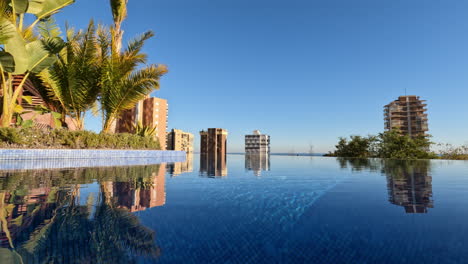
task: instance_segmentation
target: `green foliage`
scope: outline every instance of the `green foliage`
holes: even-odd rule
[[[155,137],[157,130],[157,126],[144,126],[141,122],[137,122],[137,124],[135,125],[133,125],[134,134],[144,137]]]
[[[402,159],[434,159],[438,156],[429,150],[432,143],[426,136],[420,136],[412,138],[406,135],[402,135],[396,131],[388,131],[375,136],[362,137],[360,136],[351,136],[351,140],[348,141],[346,138],[341,138],[336,146],[336,151],[328,154],[329,156],[363,158],[368,158],[372,157],[377,158]]]
[[[152,137],[144,137],[137,135],[124,133],[120,134],[106,134],[104,133],[98,134],[88,131],[71,131],[60,129],[56,129],[48,131],[31,128],[0,128],[0,148],[56,148],[79,149],[152,149],[156,150],[160,148],[158,140]]]
[[[1,114],[0,127],[7,127],[11,125],[14,114],[22,112],[21,106],[17,103],[21,95],[22,87],[31,74],[39,73],[53,64],[56,58],[52,55],[63,48],[64,43],[59,37],[45,37],[39,38],[35,34],[35,25],[40,21],[49,17],[75,1],[73,0],[2,0],[0,3],[0,45],[2,45],[0,57],[0,74],[3,104]],[[23,75],[23,81],[14,89],[12,81],[15,75]],[[25,18],[26,13],[33,15],[32,23],[24,30],[24,22],[30,20]]]
[[[440,149],[440,159],[457,160],[468,160],[468,145],[465,145],[456,147],[450,144],[437,144]]]
[[[412,138],[406,135],[401,135],[396,131],[390,131],[379,134],[378,139],[378,152],[377,156],[381,158],[402,159],[429,159],[438,158],[435,154],[429,151],[430,147],[433,143],[427,137],[423,136],[419,136]]]
[[[57,60],[48,70],[41,72],[40,77],[48,93],[46,97],[59,102],[63,115],[71,116],[76,123],[76,127],[80,130],[84,129],[84,120],[85,112],[91,108],[96,101],[100,90],[99,81],[100,69],[97,62],[97,45],[95,32],[96,28],[93,21],[90,21],[87,30],[75,32],[73,28],[67,28],[66,35],[66,45],[60,52],[56,53]],[[55,37],[61,33],[57,28],[54,23],[49,20],[39,25],[41,30],[43,37],[51,36]]]
[[[129,42],[127,47],[123,52],[118,51],[112,38],[116,31],[111,30],[110,35],[107,29],[101,27],[98,31],[98,40],[100,48],[101,76],[100,75],[101,93],[99,98],[103,119],[103,132],[111,132],[111,127],[122,111],[133,108],[138,102],[142,100],[153,91],[159,88],[159,78],[167,72],[166,66],[162,65],[151,65],[139,68],[142,64],[146,64],[147,60],[147,55],[141,52],[144,44],[147,40],[153,36],[153,32],[146,32],[139,37]]]
[[[340,138],[338,144],[335,146],[336,150],[333,154],[333,156],[343,157],[347,157],[366,158],[374,156],[372,152],[372,145],[376,142],[376,138],[372,136],[365,137],[357,136],[351,136],[351,139],[349,141],[345,138]]]

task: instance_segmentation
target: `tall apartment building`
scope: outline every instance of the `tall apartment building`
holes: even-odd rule
[[[201,139],[200,154],[200,176],[227,176],[227,160],[226,156],[227,152],[227,137],[228,133],[227,130],[219,128],[210,128],[206,131],[201,131],[200,134]]]
[[[408,135],[411,137],[425,135],[428,130],[428,117],[426,112],[427,110],[425,100],[420,100],[420,97],[412,95],[410,96],[401,96],[396,100],[385,106],[384,108],[385,130],[389,131],[392,130],[397,129],[404,135]]]
[[[188,153],[192,153],[193,151],[193,146],[194,136],[193,134],[176,129],[173,129],[169,132],[167,132],[167,150],[169,150],[184,151]]]
[[[201,139],[200,154],[209,154],[214,153],[219,154],[224,153],[225,156],[227,152],[227,137],[228,133],[227,130],[219,128],[210,128],[206,131],[201,131],[200,134]]]
[[[159,139],[160,145],[162,150],[166,150],[166,144],[167,142],[166,137],[168,113],[168,105],[167,100],[159,98],[154,97],[150,97],[140,101],[134,108],[124,111],[119,118],[116,123],[116,133],[133,133],[133,126],[139,122],[144,126],[157,127],[155,136]]]
[[[270,152],[270,136],[268,135],[261,134],[259,130],[255,130],[252,135],[246,135],[245,138],[245,153],[248,154],[269,154]]]

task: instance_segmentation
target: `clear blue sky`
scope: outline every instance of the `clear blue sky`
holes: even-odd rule
[[[375,134],[383,130],[383,106],[403,94],[405,89],[428,100],[430,133],[434,136],[432,141],[459,144],[468,143],[468,0],[295,0],[129,0],[129,15],[124,25],[126,39],[149,29],[156,31],[156,37],[150,40],[145,50],[149,54],[150,62],[168,64],[170,71],[161,81],[161,90],[152,94],[169,100],[169,128],[179,128],[196,134],[196,149],[199,144],[198,131],[210,127],[221,127],[230,130],[228,151],[243,151],[243,135],[257,129],[271,135],[273,152],[307,152],[311,143],[317,152],[331,151],[339,136]],[[90,18],[109,24],[111,17],[107,0],[77,0],[76,4],[68,8],[57,16],[62,26],[65,20],[77,27],[85,27]],[[100,130],[99,118],[89,118],[86,124],[88,129]]]

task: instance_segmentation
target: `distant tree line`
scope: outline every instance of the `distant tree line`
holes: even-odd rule
[[[376,136],[374,135],[370,135],[366,137],[354,135],[349,138],[340,137],[335,151],[327,154],[326,156],[361,158],[380,158],[403,159],[432,159],[440,157],[429,149],[433,143],[429,140],[430,136],[423,136],[411,137],[407,135],[401,135],[397,130],[380,133]]]

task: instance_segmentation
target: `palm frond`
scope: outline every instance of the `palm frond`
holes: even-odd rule
[[[123,22],[127,15],[127,6],[128,0],[110,0],[110,4],[111,6],[114,23],[119,24]]]
[[[134,39],[130,41],[126,50],[126,53],[135,54],[140,53],[143,46],[146,41],[147,40],[154,36],[154,32],[150,31],[148,31],[146,32]]]
[[[53,38],[60,37],[61,33],[60,29],[56,23],[56,22],[52,17],[48,17],[50,18],[45,19],[40,22],[39,23],[37,27],[38,32],[42,38]]]

